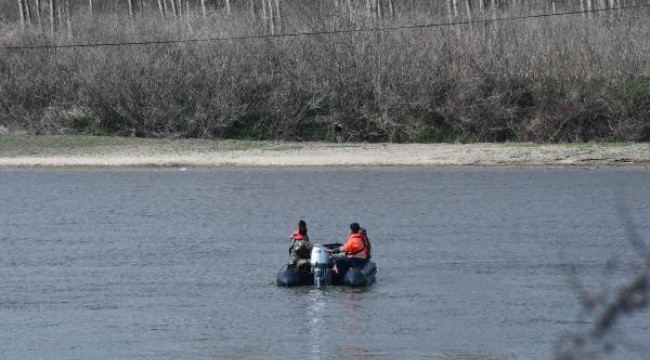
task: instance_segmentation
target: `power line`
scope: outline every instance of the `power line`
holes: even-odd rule
[[[275,34],[253,35],[210,38],[149,41],[117,42],[92,43],[54,45],[5,46],[0,46],[1,50],[29,50],[52,49],[80,48],[101,47],[132,46],[160,45],[190,43],[217,42],[245,41],[250,40],[277,39],[283,38],[304,37],[323,35],[333,35],[351,33],[378,32],[389,31],[411,30],[480,24],[485,24],[501,22],[574,15],[636,9],[650,7],[650,4],[642,4],[640,5],[633,5],[614,8],[573,11],[549,14],[548,13],[532,15],[498,18],[453,22],[435,23],[415,25],[396,26],[365,28],[353,29],[300,32]]]

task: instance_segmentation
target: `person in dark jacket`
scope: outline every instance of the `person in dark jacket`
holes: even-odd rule
[[[289,265],[300,266],[309,262],[309,260],[313,246],[309,240],[307,233],[307,226],[305,220],[300,220],[298,224],[298,228],[293,231],[290,237],[289,260]]]

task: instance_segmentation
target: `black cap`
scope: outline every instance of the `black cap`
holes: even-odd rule
[[[360,229],[360,225],[359,224],[355,222],[355,223],[350,224],[350,229],[352,232],[353,233],[358,233]]]

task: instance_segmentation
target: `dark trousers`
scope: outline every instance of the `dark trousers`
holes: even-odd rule
[[[364,266],[368,259],[363,259],[355,257],[350,257],[343,255],[338,255],[335,259],[335,263],[337,267],[339,276],[343,277],[350,267],[360,267]]]

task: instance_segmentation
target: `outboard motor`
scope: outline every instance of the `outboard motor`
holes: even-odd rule
[[[320,244],[316,244],[312,249],[311,254],[310,263],[312,267],[312,271],[314,278],[314,284],[316,287],[327,286],[331,284],[331,271],[329,267],[330,263],[329,258],[329,253],[327,250],[327,248]]]

